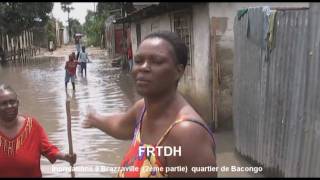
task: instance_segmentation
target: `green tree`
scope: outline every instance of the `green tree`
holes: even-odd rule
[[[75,9],[70,5],[73,3],[67,2],[68,3],[64,2],[66,3],[61,3],[61,8],[63,12],[67,12],[68,14],[68,22],[69,36],[70,37],[69,40],[71,40],[71,30],[70,17],[69,15],[71,11],[71,10]]]
[[[106,19],[108,17],[113,13],[111,12],[114,12],[118,10],[120,12],[121,7],[121,3],[119,2],[99,2],[97,5],[97,15],[102,17]]]
[[[48,39],[49,43],[51,41],[55,42],[56,45],[56,23],[55,25],[56,20],[53,18],[51,19],[49,19],[45,27],[45,29],[48,35]]]
[[[83,29],[81,23],[76,19],[70,18],[71,32],[72,34],[79,33],[83,33]]]
[[[51,2],[40,3],[40,2],[27,3],[13,2],[0,2],[0,32],[8,35],[13,36],[20,34],[25,30],[30,29],[36,26],[40,27],[46,25],[49,18],[49,14],[53,8],[53,3]]]
[[[99,16],[95,16],[95,14],[93,11],[89,10],[88,9],[88,13],[86,16],[86,20],[84,24],[84,30],[86,34],[88,39],[87,40],[88,45],[92,45],[97,46],[99,45],[101,33],[102,33],[101,28],[102,26],[103,28],[103,18],[102,18]]]
[[[89,45],[93,45],[97,46],[99,45],[101,41],[101,37],[105,30],[105,22],[107,18],[111,15],[116,14],[118,18],[119,17],[122,17],[121,12],[125,12],[129,13],[133,11],[134,10],[133,6],[131,2],[99,2],[97,5],[97,12],[89,11],[86,17],[86,20],[83,26],[84,30],[87,34],[88,40]]]

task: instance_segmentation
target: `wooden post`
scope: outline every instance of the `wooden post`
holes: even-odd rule
[[[27,33],[25,30],[23,34],[24,38],[24,57],[26,60],[28,55],[27,52]]]
[[[11,36],[11,40],[10,38],[11,42],[11,45],[10,43],[11,47],[11,51],[10,55],[11,57],[11,61],[13,61],[14,47],[13,39]]]
[[[218,26],[219,18],[213,17],[210,20],[210,46],[211,68],[211,72],[210,70],[212,81],[210,82],[212,90],[211,93],[212,97],[212,110],[213,114],[212,114],[214,130],[218,128],[219,122],[218,116],[220,103],[219,102],[219,95],[220,85],[219,81],[220,77],[219,72],[219,64],[217,58],[217,30]]]
[[[20,62],[22,59],[22,50],[21,52],[22,46],[22,38],[21,33],[18,37],[18,51],[19,53],[18,56]]]
[[[15,36],[14,39],[14,47],[15,51],[14,56],[14,58],[17,62],[19,60],[18,57],[18,50],[19,52],[18,45],[17,36]]]
[[[16,52],[15,57],[18,62],[19,60],[19,48],[18,45],[19,47],[19,42],[18,38],[20,37],[16,36],[15,39],[15,44]]]
[[[34,55],[33,49],[34,51],[33,47],[33,43],[34,45],[33,40],[33,33],[34,32],[30,31],[31,39],[31,53],[33,57]]]
[[[5,62],[5,49],[3,41],[4,43],[3,38],[2,32],[0,35],[1,35],[0,38],[1,38],[0,45],[0,62]]]
[[[12,42],[13,48],[13,60],[16,61],[16,48],[17,50],[15,42],[16,38],[15,36],[13,39],[13,44]]]
[[[73,155],[73,146],[72,142],[71,121],[70,105],[70,100],[68,99],[66,100],[66,104],[67,120],[67,128],[68,138],[69,150],[69,154],[72,155]],[[71,168],[71,177],[75,177],[75,174],[73,170],[73,164],[70,164]]]
[[[3,49],[4,48],[3,41],[3,36],[1,32],[0,36],[1,40],[0,41],[0,45]]]
[[[26,53],[28,57],[30,56],[29,54],[29,50],[28,52],[29,48],[29,42],[28,31],[26,31]]]
[[[9,37],[10,36],[6,35],[6,42],[7,46],[6,44],[7,50],[8,51],[10,51],[10,46]]]
[[[30,53],[30,57],[34,56],[33,55],[32,48],[32,40],[31,31],[29,31],[29,41],[30,45],[29,43]]]

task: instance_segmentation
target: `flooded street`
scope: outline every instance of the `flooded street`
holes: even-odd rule
[[[83,77],[77,71],[76,86],[76,90],[73,94],[71,83],[69,81],[67,92],[65,90],[64,83],[66,55],[72,52],[72,46],[62,48],[52,54],[45,54],[47,57],[40,60],[33,60],[26,64],[12,64],[8,66],[0,67],[0,81],[9,84],[17,91],[20,101],[20,114],[25,114],[33,116],[42,124],[46,131],[50,140],[63,152],[68,153],[67,122],[65,103],[67,98],[71,99],[72,130],[73,144],[74,151],[77,155],[77,161],[75,165],[76,170],[75,177],[111,177],[116,176],[116,172],[106,168],[114,168],[119,167],[121,161],[129,146],[130,141],[123,141],[115,139],[97,129],[85,129],[80,126],[89,105],[95,108],[97,112],[106,113],[110,113],[124,111],[136,101],[139,97],[136,92],[131,76],[127,73],[122,71],[118,68],[111,67],[111,63],[106,57],[103,50],[95,49],[88,49],[89,57],[92,63],[87,64],[87,77]],[[235,153],[234,140],[234,136],[232,131],[222,131],[215,132],[217,149],[216,153],[218,167],[247,167],[254,166]],[[69,170],[69,163],[58,160],[53,166],[45,157],[41,157],[41,169],[44,177],[71,177]],[[261,173],[223,171],[218,171],[218,177],[264,177]]]
[[[50,140],[63,152],[68,152],[67,123],[65,104],[66,99],[69,95],[71,102],[72,128],[73,146],[74,152],[77,153],[77,162],[74,166],[80,170],[75,173],[77,177],[107,177],[116,176],[115,172],[104,170],[92,171],[96,166],[109,167],[118,167],[124,154],[128,150],[129,141],[125,141],[117,140],[96,129],[83,129],[80,124],[89,105],[95,108],[97,112],[108,113],[118,112],[125,110],[138,98],[135,92],[131,78],[128,73],[122,73],[120,69],[111,67],[110,62],[98,54],[93,54],[88,50],[92,63],[87,64],[87,77],[82,77],[77,71],[76,90],[73,94],[71,83],[69,81],[67,92],[65,90],[64,83],[65,69],[64,71],[65,59],[53,57],[31,62],[27,64],[13,64],[9,66],[0,67],[0,81],[9,84],[17,91],[20,101],[20,106],[19,113],[33,116],[42,124],[46,131]],[[70,173],[64,168],[70,167],[68,163],[58,160],[53,166],[45,157],[41,157],[41,166],[43,177],[70,177]]]

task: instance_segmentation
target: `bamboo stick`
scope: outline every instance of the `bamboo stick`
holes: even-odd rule
[[[71,120],[70,105],[70,100],[68,99],[66,100],[66,104],[67,120],[67,126],[68,138],[69,150],[69,154],[73,156],[73,147],[72,140],[71,125]],[[71,169],[71,177],[75,177],[75,174],[73,170],[73,164],[70,163]]]

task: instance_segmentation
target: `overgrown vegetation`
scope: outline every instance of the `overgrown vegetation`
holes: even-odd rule
[[[53,3],[51,2],[40,3],[38,2],[29,3],[11,2],[0,2],[0,33],[7,34],[10,36],[20,35],[24,30],[30,29],[34,27],[42,27],[46,25],[49,19],[49,14],[53,8]]]
[[[56,28],[55,19],[49,19],[45,27],[45,29],[47,33],[48,37],[48,41],[50,42],[51,41],[55,42],[56,45]]]
[[[89,11],[86,17],[86,20],[83,26],[84,30],[87,36],[87,41],[89,46],[90,45],[99,46],[101,42],[101,37],[105,30],[105,22],[108,17],[113,14],[118,14],[121,18],[121,12],[125,12],[123,11],[129,12],[133,10],[133,6],[131,2],[128,3],[124,2],[99,2],[97,5],[97,12]]]
[[[81,24],[78,20],[79,19],[76,19],[70,18],[70,24],[71,30],[71,34],[79,33],[83,33],[83,28]]]
[[[95,14],[93,11],[88,11],[88,13],[86,17],[86,20],[84,24],[84,30],[87,36],[87,45],[99,46],[101,35],[101,34],[103,31],[104,18]]]

